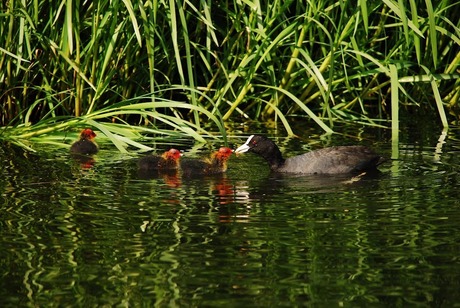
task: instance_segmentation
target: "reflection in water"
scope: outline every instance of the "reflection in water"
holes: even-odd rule
[[[177,170],[150,170],[138,169],[138,174],[139,178],[144,180],[163,179],[164,182],[170,187],[175,188],[180,187],[181,183],[179,175]]]
[[[457,198],[459,157],[444,147],[442,164],[424,160],[426,155],[412,147],[410,154],[402,152],[400,160],[383,165],[381,174],[354,177],[344,176],[290,176],[273,174],[262,168],[254,170],[253,166],[259,166],[257,158],[231,159],[227,174],[186,178],[179,173],[140,174],[131,160],[102,152],[89,170],[75,170],[74,161],[67,161],[68,155],[48,157],[2,148],[0,154],[2,165],[0,181],[1,193],[0,263],[2,270],[1,307],[24,306],[45,306],[52,303],[58,306],[230,306],[396,306],[406,302],[417,305],[454,306],[460,298],[458,244],[460,240],[460,202]],[[397,162],[397,172],[391,172]]]
[[[72,154],[70,155],[73,160],[81,166],[79,167],[83,170],[88,170],[94,167],[95,163],[96,163],[95,159],[91,156],[90,155],[76,154]]]

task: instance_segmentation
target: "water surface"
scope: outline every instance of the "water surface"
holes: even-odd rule
[[[2,168],[0,181],[1,201],[0,257],[1,271],[0,305],[4,307],[29,306],[193,306],[249,306],[256,307],[305,305],[314,306],[455,306],[460,300],[460,211],[458,170],[460,165],[459,152],[459,130],[454,128],[448,132],[444,142],[438,141],[440,134],[434,131],[403,133],[396,159],[390,160],[381,167],[381,174],[366,177],[332,176],[279,176],[270,173],[264,161],[250,153],[231,158],[228,172],[221,176],[186,178],[168,173],[147,179],[137,172],[133,157],[119,154],[109,145],[104,145],[93,163],[72,160],[65,150],[49,148],[32,155],[6,144],[0,150]],[[336,135],[322,139],[315,132],[307,131],[303,139],[276,139],[285,154],[293,155],[324,146],[340,144],[367,144],[388,157],[396,156],[387,133],[364,128],[359,138]],[[235,146],[245,142],[244,138],[232,137]],[[192,156],[207,155],[204,150],[195,152]]]

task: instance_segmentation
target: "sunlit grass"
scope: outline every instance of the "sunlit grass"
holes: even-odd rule
[[[33,125],[22,125],[12,128],[3,128],[1,137],[22,147],[26,147],[26,140],[46,134],[86,127],[91,127],[103,133],[117,147],[120,152],[127,152],[128,146],[143,150],[149,149],[144,145],[134,140],[141,139],[144,134],[158,136],[172,135],[183,138],[192,138],[199,142],[204,142],[208,139],[216,138],[225,143],[227,142],[226,132],[222,122],[219,117],[199,106],[169,100],[161,99],[151,102],[151,94],[147,95],[124,101],[79,117],[49,117]],[[192,122],[181,118],[182,113],[186,113],[196,111],[206,116],[206,125],[196,125]],[[132,125],[124,119],[134,116],[145,125]],[[206,130],[205,127],[217,127],[217,133],[212,133]],[[158,111],[165,109],[172,111],[174,115]],[[28,150],[34,150],[28,144]],[[169,91],[174,90],[170,88],[163,91]]]
[[[377,126],[394,119],[394,109],[429,112],[445,126],[458,119],[460,43],[459,1],[359,1],[355,3],[322,0],[305,2],[289,1],[262,2],[160,1],[147,0],[142,3],[126,0],[116,2],[101,0],[89,2],[68,1],[34,2],[31,6],[15,0],[0,3],[0,14],[5,22],[0,23],[0,83],[1,126],[6,127],[0,136],[24,146],[29,138],[88,125],[102,131],[121,152],[130,147],[143,148],[136,140],[146,133],[177,134],[204,142],[207,137],[219,135],[225,141],[225,121],[238,122],[249,120],[279,122],[290,136],[296,134],[291,127],[292,116],[308,119],[327,132],[333,132],[334,123],[351,121]],[[394,101],[392,90],[398,88],[398,105]],[[390,75],[390,66],[397,71]],[[128,131],[137,131],[134,137]]]

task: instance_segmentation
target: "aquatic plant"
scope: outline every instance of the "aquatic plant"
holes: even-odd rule
[[[458,119],[460,43],[458,11],[460,2],[422,0],[398,1],[276,1],[265,3],[258,1],[134,1],[128,0],[52,1],[8,1],[0,3],[1,18],[0,29],[0,94],[2,138],[21,140],[49,132],[89,125],[106,130],[109,137],[121,132],[127,139],[131,131],[191,136],[200,140],[216,131],[225,138],[224,121],[267,120],[280,121],[289,135],[294,133],[289,124],[292,117],[310,119],[327,132],[331,132],[336,121],[357,121],[370,125],[387,125],[385,121],[396,119],[399,110],[431,112],[447,127],[449,119]],[[121,150],[122,146],[113,136],[112,140]]]

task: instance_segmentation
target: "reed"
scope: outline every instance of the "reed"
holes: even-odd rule
[[[142,1],[127,0],[71,1],[11,1],[0,2],[0,94],[2,137],[13,140],[85,125],[113,127],[112,123],[142,132],[146,128],[164,135],[173,132],[203,141],[203,136],[219,134],[225,137],[224,121],[267,120],[279,121],[290,135],[295,134],[289,124],[293,118],[311,120],[329,133],[337,121],[358,121],[372,125],[391,119],[391,88],[398,88],[399,112],[432,112],[444,127],[458,118],[460,22],[456,13],[460,8],[460,1],[361,1],[275,1],[267,4],[257,1]]]

